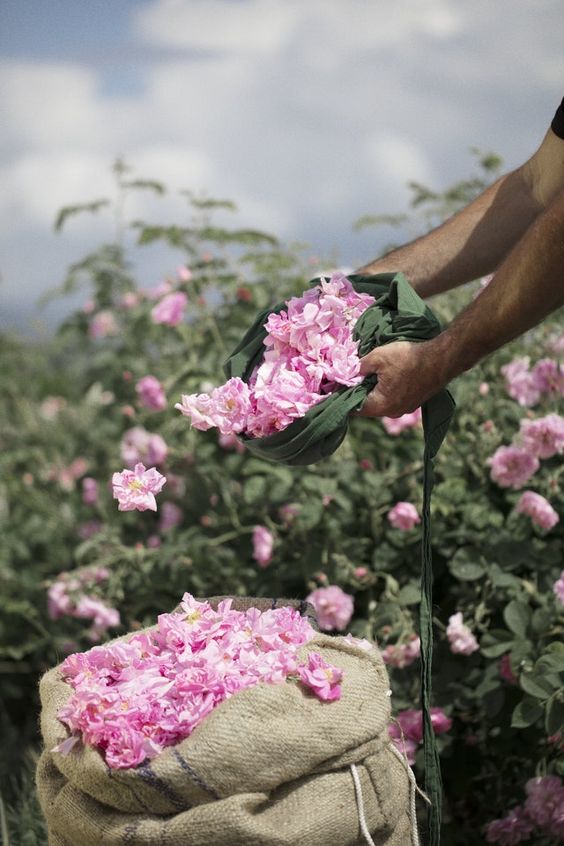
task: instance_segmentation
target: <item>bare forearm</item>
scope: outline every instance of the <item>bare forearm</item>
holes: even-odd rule
[[[431,356],[442,373],[444,383],[475,365],[479,360],[539,323],[548,315],[564,304],[564,189],[532,225],[499,268],[490,284],[465,310],[460,313],[444,332],[428,343]]]
[[[539,213],[542,207],[534,197],[528,180],[523,173],[523,167],[503,177],[460,212],[433,231],[411,243],[361,268],[358,272],[371,273],[402,271],[420,296],[424,298],[443,292],[496,270],[513,247]]]

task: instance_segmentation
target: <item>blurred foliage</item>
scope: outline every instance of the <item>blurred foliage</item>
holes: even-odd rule
[[[84,288],[90,302],[63,322],[55,338],[38,346],[14,337],[1,337],[0,404],[0,656],[3,753],[0,762],[5,827],[13,844],[41,843],[42,823],[30,787],[29,755],[37,748],[38,676],[74,649],[87,649],[86,622],[71,618],[49,619],[45,591],[58,574],[100,564],[108,568],[111,577],[98,588],[103,599],[120,610],[122,625],[113,635],[153,622],[159,612],[173,608],[183,593],[302,597],[319,584],[338,584],[355,597],[352,632],[383,644],[404,642],[417,627],[420,567],[420,532],[393,529],[385,516],[396,501],[411,501],[421,511],[423,442],[420,428],[391,437],[379,421],[357,418],[338,453],[319,465],[294,469],[273,465],[219,445],[216,433],[194,431],[173,407],[183,393],[199,392],[223,381],[222,362],[260,309],[301,291],[321,266],[308,259],[303,246],[286,247],[270,234],[220,225],[215,216],[235,213],[234,203],[184,192],[193,216],[188,228],[123,219],[127,192],[148,189],[160,196],[166,189],[159,182],[133,179],[125,162],[116,162],[115,238],[72,266],[57,294]],[[520,493],[492,483],[485,460],[516,434],[523,414],[538,416],[558,409],[550,400],[527,412],[507,395],[499,366],[526,353],[533,362],[546,355],[546,340],[559,324],[557,315],[459,378],[453,387],[459,410],[435,465],[436,485],[432,502],[436,632],[433,701],[454,718],[453,730],[439,738],[446,796],[445,843],[482,844],[482,824],[509,809],[526,779],[540,772],[564,773],[554,736],[562,730],[564,660],[562,608],[551,589],[562,568],[563,522],[547,533],[513,510]],[[119,442],[134,425],[163,436],[169,455],[159,469],[170,479],[158,499],[181,507],[181,524],[161,532],[158,513],[118,513],[108,480],[124,466]],[[168,279],[173,290],[187,293],[189,304],[185,321],[173,328],[152,322],[153,294],[138,290],[123,247],[125,230],[136,235],[139,246],[160,239],[173,248],[183,269]],[[413,184],[413,205],[423,230],[468,201],[498,173],[500,159],[479,153],[480,174],[441,193]],[[459,610],[480,639],[481,650],[469,656],[452,655],[444,633],[448,617]],[[562,464],[557,458],[544,460],[531,485],[563,513]],[[395,710],[418,706],[418,663],[390,671]],[[147,373],[158,377],[166,389],[168,409],[154,413],[140,406],[134,386]],[[264,570],[252,559],[251,532],[257,523],[268,527],[277,537],[273,561]],[[472,284],[430,303],[441,318],[448,322],[478,288]],[[92,319],[101,311],[111,311],[118,331],[103,338],[92,337]],[[100,486],[99,503],[87,506],[82,500],[80,476],[96,477]],[[64,209],[56,220],[58,228],[81,211],[105,213],[106,200]],[[500,677],[499,660],[507,654],[518,683],[509,684]],[[70,478],[67,469],[79,458],[86,462],[78,478]],[[279,508],[294,504],[296,515],[289,519]],[[98,531],[86,538],[92,520],[98,521]],[[490,386],[485,396],[477,388],[482,381]]]

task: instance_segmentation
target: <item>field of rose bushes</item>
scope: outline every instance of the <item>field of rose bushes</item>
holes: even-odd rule
[[[61,292],[84,288],[84,306],[65,320],[53,340],[33,345],[11,336],[0,337],[0,517],[3,541],[0,550],[0,716],[2,731],[0,826],[3,844],[45,844],[46,836],[33,792],[32,774],[37,751],[38,675],[70,654],[155,621],[157,613],[174,609],[186,591],[198,597],[222,594],[311,598],[322,629],[377,641],[389,668],[396,722],[390,729],[422,776],[418,621],[423,442],[420,412],[395,420],[354,419],[347,439],[332,458],[305,468],[287,468],[252,457],[234,435],[194,429],[175,406],[183,396],[209,391],[224,381],[222,363],[261,308],[303,292],[309,279],[332,270],[299,246],[288,247],[266,232],[236,228],[232,202],[187,195],[192,217],[188,227],[131,222],[125,241],[102,245],[71,267]],[[564,841],[564,462],[564,338],[558,313],[494,355],[450,386],[458,404],[454,421],[436,462],[432,512],[435,630],[433,720],[440,750],[445,790],[444,842],[450,844],[553,844]],[[482,175],[438,195],[414,185],[415,201],[427,223],[471,197],[498,166],[484,158]],[[170,245],[170,269],[149,289],[139,289],[128,263],[132,252],[160,239]],[[430,304],[445,323],[488,282],[479,280]],[[133,179],[122,164],[115,169],[119,191],[161,190],[159,183]],[[104,212],[100,203],[63,210],[57,224],[81,210]]]

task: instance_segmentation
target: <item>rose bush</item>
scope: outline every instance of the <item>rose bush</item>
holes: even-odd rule
[[[331,459],[305,468],[288,468],[252,458],[234,436],[192,429],[173,406],[184,395],[206,393],[224,381],[221,364],[261,308],[304,291],[306,280],[326,270],[264,233],[230,228],[215,221],[230,211],[232,204],[189,196],[195,219],[189,227],[132,224],[140,245],[162,239],[179,252],[179,269],[149,291],[137,287],[122,247],[106,244],[72,267],[63,290],[85,287],[86,306],[64,321],[56,337],[40,346],[1,336],[0,509],[3,542],[0,548],[0,692],[3,736],[2,777],[14,771],[23,751],[37,744],[37,676],[72,652],[154,622],[158,613],[171,610],[185,590],[196,596],[223,594],[321,598],[326,621],[380,644],[390,671],[394,710],[420,774],[418,621],[423,437],[418,412],[401,421],[356,419],[345,442]],[[458,410],[435,465],[436,484],[432,500],[435,623],[434,695],[445,789],[445,843],[502,842],[509,823],[485,827],[518,809],[534,778],[562,778],[564,706],[564,543],[563,514],[564,343],[556,316],[498,352],[453,384]],[[112,475],[133,477],[138,463],[167,479],[147,511],[120,511],[112,493]],[[432,306],[446,322],[474,295],[478,283],[433,301]],[[549,844],[558,824],[549,820],[533,842]],[[129,190],[124,171],[117,170],[121,190]]]

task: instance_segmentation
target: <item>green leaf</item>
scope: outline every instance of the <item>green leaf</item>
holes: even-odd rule
[[[54,225],[55,231],[60,231],[68,218],[82,212],[86,211],[92,213],[96,213],[100,209],[109,205],[109,200],[105,199],[101,199],[90,203],[87,203],[63,207],[58,213]]]
[[[519,678],[521,688],[527,693],[534,697],[542,700],[546,700],[553,694],[554,690],[551,684],[546,681],[543,677],[533,673],[522,673]]]
[[[564,731],[564,703],[555,694],[548,704],[545,716],[545,726],[547,734],[550,736],[558,733]]]
[[[512,714],[511,725],[512,728],[525,728],[533,724],[542,717],[544,710],[541,704],[535,699],[529,696],[525,696],[521,702],[516,706]]]
[[[498,630],[490,630],[482,637],[481,642],[480,651],[485,657],[496,658],[511,650],[514,646],[515,642],[511,635],[505,630],[502,629]]]
[[[421,600],[421,593],[419,585],[414,583],[409,583],[401,588],[398,595],[398,600],[401,606],[406,606],[415,604],[419,604]]]
[[[253,476],[245,481],[243,492],[244,501],[249,504],[254,504],[259,502],[264,498],[267,487],[267,479],[263,476]]]
[[[323,512],[323,507],[320,501],[309,501],[304,503],[295,521],[295,527],[304,530],[308,530],[314,528],[321,520]]]
[[[474,547],[468,546],[460,549],[456,552],[449,564],[449,569],[453,576],[462,581],[473,581],[483,577],[486,572],[486,567],[479,550]]]
[[[531,619],[531,610],[529,606],[517,600],[513,600],[504,608],[503,615],[505,621],[509,629],[518,636],[524,638],[526,637],[527,628]]]

